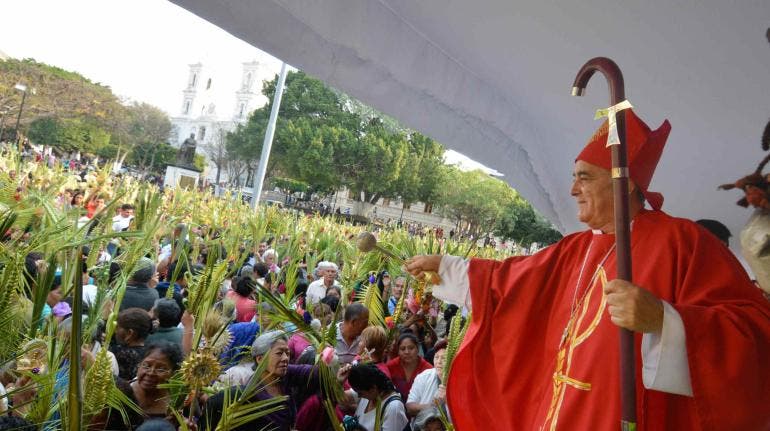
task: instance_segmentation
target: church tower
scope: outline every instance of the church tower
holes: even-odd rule
[[[186,87],[183,91],[183,103],[181,112],[181,116],[186,117],[191,117],[194,113],[194,107],[195,99],[199,85],[199,82],[202,78],[202,70],[203,66],[201,62],[189,65],[189,69],[188,82]]]
[[[236,93],[236,104],[233,113],[233,121],[238,122],[246,122],[248,115],[253,109],[253,99],[262,88],[257,88],[260,81],[257,79],[260,63],[256,61],[242,63],[242,77],[240,86]]]

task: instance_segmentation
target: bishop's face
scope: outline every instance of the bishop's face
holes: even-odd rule
[[[614,214],[612,181],[608,170],[586,162],[579,160],[575,163],[573,174],[573,184],[571,190],[571,194],[576,200],[578,207],[578,219],[593,229],[599,229],[606,233],[614,233]]]

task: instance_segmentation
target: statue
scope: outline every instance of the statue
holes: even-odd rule
[[[176,163],[182,166],[194,167],[194,159],[197,143],[194,137],[194,133],[191,133],[189,138],[186,139],[181,145],[177,153]]]

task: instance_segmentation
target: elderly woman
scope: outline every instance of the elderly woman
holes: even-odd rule
[[[167,382],[176,370],[180,367],[183,357],[179,346],[163,341],[147,345],[139,365],[136,378],[129,383],[122,379],[117,379],[116,384],[123,393],[141,409],[141,414],[127,408],[127,422],[118,412],[108,410],[94,419],[94,426],[104,425],[104,430],[124,429],[133,430],[140,426],[145,420],[156,419],[170,419],[168,410],[169,406],[169,391],[159,386]]]
[[[435,344],[434,364],[434,368],[426,370],[417,375],[409,393],[406,403],[406,408],[407,412],[410,417],[415,417],[423,411],[433,409],[437,404],[444,405],[446,397],[446,388],[442,381],[443,377],[445,359],[446,355],[447,341],[442,340]]]
[[[269,331],[256,338],[252,347],[252,352],[256,362],[267,361],[262,374],[253,376],[260,379],[256,391],[250,395],[248,402],[257,402],[283,396],[288,396],[286,400],[279,405],[283,408],[277,411],[231,429],[231,431],[241,431],[267,429],[282,431],[290,431],[294,425],[296,414],[296,406],[293,393],[300,389],[319,388],[318,372],[310,365],[293,365],[289,363],[289,354],[288,339],[283,331]],[[221,392],[211,397],[206,404],[205,417],[199,422],[204,429],[215,429],[220,422],[225,397],[225,393]],[[240,397],[244,388],[232,387],[230,391],[230,397]],[[343,367],[338,374],[338,379],[343,380],[348,367]]]
[[[416,336],[411,333],[404,333],[399,338],[396,345],[398,352],[398,356],[387,363],[393,382],[403,399],[407,399],[410,390],[415,379],[418,374],[428,369],[432,368],[431,364],[419,356],[419,342]]]
[[[348,380],[353,390],[357,392],[360,398],[355,414],[359,425],[369,431],[401,431],[407,426],[408,422],[401,398],[389,378],[373,364],[354,365],[349,373]],[[377,405],[379,400],[381,404],[382,416],[380,429],[375,429]]]
[[[152,330],[153,326],[152,319],[149,313],[143,309],[137,308],[129,308],[119,312],[117,320],[117,326],[115,332],[116,344],[110,348],[114,355],[118,363],[119,369],[119,377],[129,381],[136,376],[138,366],[145,354],[145,340]]]

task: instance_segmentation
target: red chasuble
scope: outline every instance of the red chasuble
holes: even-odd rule
[[[618,327],[611,323],[602,292],[602,267],[609,281],[616,277],[614,235],[595,234],[588,230],[565,237],[562,241],[530,257],[513,257],[501,262],[474,258],[468,267],[474,318],[463,345],[456,357],[448,384],[448,402],[457,430],[618,430],[620,421]],[[673,218],[659,211],[642,211],[634,219],[632,229],[633,282],[673,305],[683,319],[693,396],[689,397],[645,389],[642,382],[641,334],[637,334],[637,413],[639,430],[770,430],[770,304],[749,279],[739,262],[714,236],[688,220]]]

